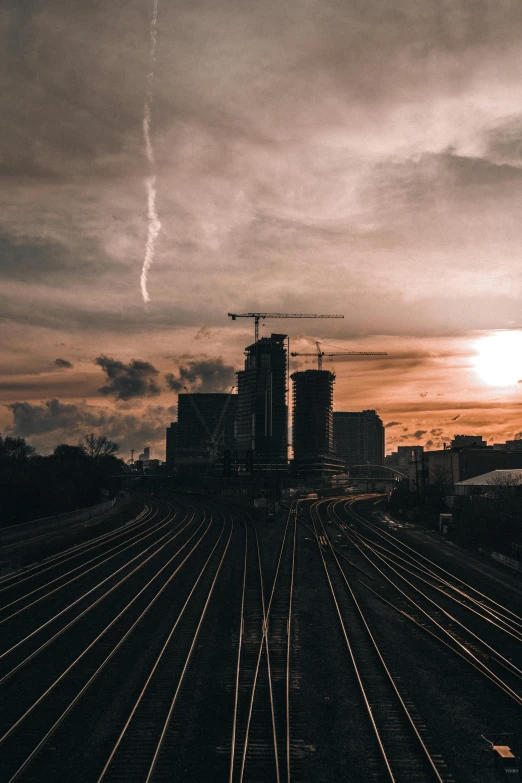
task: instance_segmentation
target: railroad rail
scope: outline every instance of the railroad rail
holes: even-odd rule
[[[344,524],[337,513],[334,503],[329,504],[340,531],[350,542],[364,559],[372,566],[384,581],[385,587],[391,588],[391,593],[382,590],[377,594],[419,627],[464,659],[518,705],[522,707],[522,671],[509,657],[493,647],[490,639],[486,639],[445,608],[414,582],[427,580],[413,576],[411,570],[406,574],[402,566],[386,555],[372,542]],[[460,592],[445,592],[445,596],[462,609],[469,610],[470,604],[467,593],[464,601]],[[492,611],[482,614],[472,607],[477,619],[484,621],[483,632],[487,637],[492,625]],[[365,524],[364,519],[350,508],[346,509],[352,519]],[[517,637],[510,631],[511,655],[515,652],[511,641]],[[419,555],[417,563],[421,563],[423,556]],[[413,559],[412,549],[408,548]],[[393,543],[398,547],[396,538]]]
[[[257,530],[251,520],[245,520],[245,534],[243,578],[234,693],[234,709],[228,779],[229,783],[248,781],[291,781],[296,763],[292,745],[291,724],[293,637],[293,600],[297,527],[296,507],[292,506],[288,513],[268,600],[264,598],[266,578],[263,573]]]
[[[162,778],[169,773],[179,740],[175,718],[176,709],[183,711],[183,690],[187,691],[187,679],[189,675],[189,667],[206,613],[229,548],[234,526],[232,519],[227,525],[224,517],[221,530],[169,632],[124,725],[97,781],[150,781],[158,777]],[[190,699],[190,693],[184,697]]]
[[[429,749],[423,737],[423,727],[411,704],[411,700],[397,684],[375,640],[366,617],[356,597],[335,550],[329,545],[325,553],[319,539],[330,539],[320,516],[320,502],[312,506],[312,520],[319,553],[328,585],[333,599],[352,666],[362,697],[371,729],[380,753],[381,767],[372,770],[372,779],[382,781],[400,781],[448,783],[452,778],[440,756]]]
[[[183,568],[190,558],[200,563],[206,556],[205,548],[216,536],[212,516],[195,509],[181,542],[170,541],[171,546],[162,545],[144,559],[144,568],[138,578],[125,583],[125,590],[111,591],[109,611],[97,612],[95,618],[89,616],[87,629],[83,621],[82,633],[67,634],[67,644],[61,643],[59,656],[52,656],[53,646],[48,644],[25,660],[15,662],[14,669],[18,670],[21,664],[29,666],[24,675],[24,688],[20,689],[20,677],[2,685],[9,690],[5,702],[10,707],[4,711],[0,748],[2,752],[3,779],[15,781],[36,763],[41,779],[58,779],[60,766],[64,763],[63,757],[48,752],[51,737],[62,749],[70,748],[74,732],[68,725],[84,721],[93,709],[93,691],[101,697],[100,688],[106,691],[129,670],[129,665],[143,657],[143,644],[140,639],[157,637],[157,616],[168,616],[168,609],[175,600],[181,600],[183,588],[191,584],[191,574]],[[173,593],[171,586],[176,578],[181,591]],[[139,665],[131,669],[132,677],[138,676]],[[54,641],[68,630],[67,626],[50,641]],[[42,685],[42,669],[48,678]],[[139,626],[141,634],[133,633]]]

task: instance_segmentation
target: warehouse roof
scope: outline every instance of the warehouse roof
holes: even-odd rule
[[[455,486],[477,486],[498,485],[514,483],[522,483],[522,469],[497,469],[481,475],[456,483]]]

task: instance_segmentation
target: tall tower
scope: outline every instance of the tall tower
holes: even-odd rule
[[[286,387],[287,353],[285,345],[286,335],[273,334],[269,337],[264,337],[246,348],[245,369],[237,373],[238,383],[236,428],[237,447],[242,459],[250,449],[254,454],[254,462],[263,468],[268,469],[277,465],[287,466],[288,412],[286,401]]]
[[[291,377],[294,383],[293,392],[293,443],[294,457],[292,470],[298,478],[307,482],[320,482],[344,470],[344,462],[333,454],[333,387],[336,376],[329,371],[311,370],[294,372]]]
[[[293,440],[294,458],[298,459],[305,456],[329,455],[333,450],[333,387],[335,376],[328,371],[310,369],[293,373],[291,377],[294,382],[293,395]]]

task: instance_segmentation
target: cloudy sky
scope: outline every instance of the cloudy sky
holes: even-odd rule
[[[290,330],[294,350],[307,350],[319,338],[327,349],[386,350],[387,358],[336,361],[336,410],[376,408],[387,425],[387,447],[414,442],[437,446],[457,432],[478,433],[498,442],[522,431],[520,367],[522,202],[522,7],[519,0],[333,0],[159,0],[151,114],[154,171],[146,159],[142,124],[150,62],[150,26],[154,0],[26,0],[4,0],[0,8],[1,107],[0,134],[0,320],[0,429],[22,435],[43,451],[62,441],[75,442],[87,431],[104,432],[128,449],[150,445],[161,458],[165,425],[175,418],[176,393],[183,385],[200,392],[230,389],[253,331],[251,321],[229,321],[227,311],[344,312],[343,321],[270,321],[261,332]],[[148,278],[149,304],[144,304],[139,284],[147,235],[147,176],[156,175],[156,207],[161,226]],[[480,376],[474,364],[489,340],[498,338],[488,364]]]

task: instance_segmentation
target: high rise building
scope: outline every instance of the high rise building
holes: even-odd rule
[[[237,444],[240,459],[244,459],[248,451],[252,451],[254,455],[254,463],[263,469],[270,469],[287,465],[288,431],[288,414],[286,394],[287,354],[285,343],[286,335],[273,334],[269,337],[264,337],[246,348],[245,369],[237,373],[238,384],[236,428]]]
[[[367,464],[384,465],[385,443],[383,422],[374,410],[365,410],[361,412],[333,412],[334,452],[344,459],[347,465],[354,465]]]
[[[310,370],[294,372],[291,377],[294,383],[293,392],[293,444],[294,458],[313,455],[325,455],[333,452],[333,385],[335,377],[331,372],[324,370]]]
[[[343,470],[344,463],[333,455],[333,387],[335,375],[328,371],[310,369],[293,373],[291,377],[294,383],[293,390],[293,449],[294,453],[293,470],[303,480],[325,478]]]
[[[224,450],[234,448],[234,435],[237,395],[222,393],[180,393],[178,397],[178,415],[175,452],[176,458],[193,457],[204,457],[213,459],[221,457]]]

